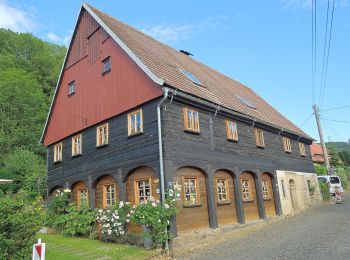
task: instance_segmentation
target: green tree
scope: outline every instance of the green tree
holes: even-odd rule
[[[327,168],[325,166],[318,164],[315,163],[314,166],[315,170],[317,175],[327,175]]]
[[[42,160],[39,156],[30,151],[21,149],[17,149],[13,153],[6,155],[4,162],[4,166],[2,172],[3,177],[13,180],[13,183],[6,185],[4,189],[9,190],[13,192],[17,192],[22,189],[32,195],[45,195],[46,185],[46,180],[45,165]]]
[[[328,154],[330,158],[329,161],[331,166],[338,167],[344,166],[343,165],[343,163],[340,157],[337,152],[336,152],[334,147],[330,147],[326,150],[328,150]]]
[[[348,151],[340,151],[338,154],[340,158],[345,166],[350,166],[350,152]]]

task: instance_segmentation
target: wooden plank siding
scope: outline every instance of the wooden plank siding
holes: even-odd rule
[[[177,228],[178,232],[180,232],[197,229],[203,228],[207,228],[209,225],[208,209],[207,200],[206,184],[205,177],[199,170],[192,168],[184,167],[177,170],[174,177],[180,186],[181,184],[181,201],[178,202],[179,211],[177,215]],[[193,207],[184,207],[185,196],[184,193],[184,177],[191,177],[198,178],[198,182],[199,186],[198,188],[199,194],[197,194],[199,200],[199,204]]]
[[[102,28],[98,27],[91,17],[84,11],[69,53],[68,53],[66,66],[63,72],[56,98],[53,106],[46,133],[44,137],[44,145],[48,146],[97,123],[122,113],[134,107],[158,97],[162,94],[161,88],[152,81],[121,48],[112,38],[107,37]],[[109,56],[111,57],[111,72],[102,75],[102,61]],[[74,80],[76,89],[75,94],[68,96],[68,84]]]
[[[237,219],[236,204],[234,192],[234,181],[232,175],[227,172],[223,171],[217,171],[215,174],[215,178],[214,182],[216,195],[216,201],[217,205],[216,208],[219,226],[221,226],[229,224],[233,224],[237,223]],[[219,203],[217,193],[217,184],[216,180],[218,179],[226,179],[228,182],[228,203],[230,204],[224,203]]]
[[[273,189],[271,176],[267,173],[263,173],[261,176],[261,181],[266,180],[268,184],[268,190],[269,198],[264,198],[264,205],[267,218],[268,217],[275,216],[276,214],[275,204],[275,200],[274,195],[272,189]]]

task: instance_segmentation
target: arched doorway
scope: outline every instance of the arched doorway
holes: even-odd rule
[[[204,172],[196,168],[188,167],[182,167],[177,170],[174,175],[175,181],[181,188],[181,201],[178,202],[179,211],[176,217],[177,227],[177,231],[180,232],[209,227],[208,203],[207,202],[206,175],[205,177]]]
[[[227,171],[223,170],[219,170],[215,172],[214,179],[214,186],[216,201],[216,205],[217,217],[219,226],[227,224],[233,224],[237,223],[237,216],[235,199],[234,188],[234,180],[232,175]]]
[[[137,205],[141,202],[151,197],[158,200],[160,199],[159,184],[159,179],[156,173],[152,167],[143,166],[131,171],[128,175],[126,180],[126,184],[127,198],[131,205]],[[142,233],[144,228],[131,222],[128,226],[128,231],[135,233]]]
[[[58,193],[63,191],[63,187],[61,186],[57,186],[53,188],[52,187],[50,194],[51,198],[55,197],[59,194]]]
[[[299,209],[297,194],[297,185],[296,185],[294,180],[292,179],[290,179],[289,182],[289,187],[291,202],[293,210],[295,211]]]
[[[256,193],[255,179],[252,172],[243,172],[240,176],[241,191],[243,204],[243,208],[246,221],[250,221],[259,219],[259,215],[258,204]]]
[[[272,176],[268,173],[263,173],[261,176],[261,184],[263,197],[266,216],[275,216],[276,214],[275,200],[273,190],[272,180]]]
[[[83,204],[87,205],[87,206],[89,205],[88,194],[88,190],[87,186],[84,181],[76,181],[72,186],[72,193],[73,199],[78,209],[80,209]]]
[[[110,175],[104,175],[97,179],[96,183],[95,194],[96,194],[95,198],[95,202],[96,208],[104,209],[107,208],[112,207],[120,198],[119,188],[115,179]]]

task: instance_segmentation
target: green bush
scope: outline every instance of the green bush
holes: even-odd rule
[[[173,237],[171,232],[165,232],[165,229],[170,225],[170,221],[171,217],[175,215],[177,211],[176,203],[173,197],[173,192],[171,189],[169,192],[170,196],[168,195],[164,203],[154,199],[152,197],[146,201],[141,202],[136,208],[134,213],[132,216],[132,221],[136,223],[145,227],[145,237],[149,238],[153,241],[153,246],[158,248],[163,246],[166,240],[171,240]]]
[[[8,194],[0,197],[0,259],[29,259],[32,251],[32,246],[36,241],[35,235],[41,227],[43,222],[43,215],[42,202],[40,198],[34,200],[29,200],[27,194],[20,192],[14,195]]]
[[[327,183],[325,182],[319,182],[320,191],[322,196],[322,199],[326,201],[331,199],[331,195],[329,191],[329,187]]]
[[[97,214],[95,210],[90,209],[86,203],[82,203],[81,209],[77,209],[76,205],[73,203],[71,203],[71,195],[70,190],[67,189],[61,192],[58,192],[57,196],[53,198],[47,210],[46,219],[46,224],[50,227],[54,228],[57,232],[61,233],[66,236],[76,237],[77,236],[83,236],[85,237],[91,235],[93,228],[95,224]]]
[[[320,176],[321,175],[327,175],[327,168],[325,166],[318,164],[314,163],[314,167],[316,172],[316,174]]]
[[[342,185],[342,186],[344,190],[348,188],[348,183],[349,171],[347,169],[343,168],[338,168],[337,167],[336,172],[341,181]]]

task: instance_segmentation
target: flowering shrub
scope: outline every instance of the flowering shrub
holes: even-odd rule
[[[57,196],[53,198],[48,208],[47,213],[47,225],[56,229],[60,233],[67,236],[88,236],[92,231],[95,224],[96,216],[96,211],[89,208],[88,204],[83,202],[79,210],[74,203],[71,203],[71,192],[68,188],[63,191],[58,191]]]
[[[109,240],[116,241],[120,240],[127,234],[125,229],[126,223],[130,222],[131,214],[135,211],[131,207],[129,202],[120,201],[120,202],[115,204],[115,206],[109,209],[100,209],[98,212],[97,220],[101,226],[102,238],[105,241]]]
[[[132,216],[132,221],[146,228],[145,232],[145,236],[151,239],[154,247],[162,247],[166,240],[171,240],[173,237],[171,232],[165,232],[165,229],[170,225],[170,221],[171,217],[175,215],[177,211],[176,204],[173,191],[170,189],[163,204],[158,200],[151,197],[146,201],[141,202],[136,208],[135,212]]]

